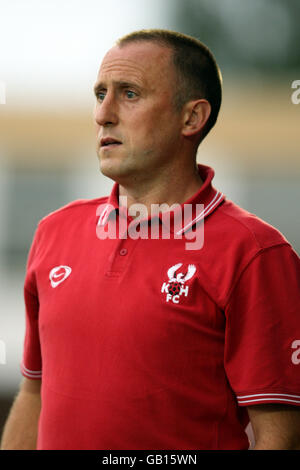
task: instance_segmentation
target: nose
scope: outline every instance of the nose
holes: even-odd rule
[[[97,125],[104,126],[109,126],[117,124],[118,120],[118,113],[117,104],[113,95],[108,93],[107,93],[104,98],[101,102],[97,101],[95,105],[94,112],[94,118]]]

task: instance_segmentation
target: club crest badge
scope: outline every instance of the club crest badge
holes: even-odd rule
[[[180,269],[183,265],[182,263],[178,263],[170,268],[167,272],[168,277],[168,281],[163,283],[161,288],[161,292],[166,294],[166,302],[180,303],[180,296],[188,297],[189,286],[184,284],[193,277],[196,272],[196,265],[189,264],[187,270],[180,271]]]

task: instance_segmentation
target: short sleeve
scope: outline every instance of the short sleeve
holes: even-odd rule
[[[38,294],[35,275],[35,266],[38,253],[38,230],[37,230],[34,237],[29,253],[28,257],[24,288],[25,316],[25,333],[23,351],[23,355],[20,367],[22,375],[31,379],[41,379],[42,375],[42,365],[40,344],[39,335],[39,305]]]
[[[224,363],[228,379],[240,406],[246,406],[263,403],[282,403],[300,406],[300,258],[289,244],[281,244],[261,251],[255,256],[244,270],[231,294],[225,310],[226,322]]]

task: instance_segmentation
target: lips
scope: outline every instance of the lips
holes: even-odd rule
[[[105,137],[107,138],[102,138],[100,141],[100,146],[101,148],[114,146],[117,145],[121,145],[121,142],[116,139],[115,139],[111,137]]]

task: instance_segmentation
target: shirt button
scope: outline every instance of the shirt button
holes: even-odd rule
[[[123,256],[127,255],[128,252],[126,248],[124,248],[120,250],[120,255]]]

